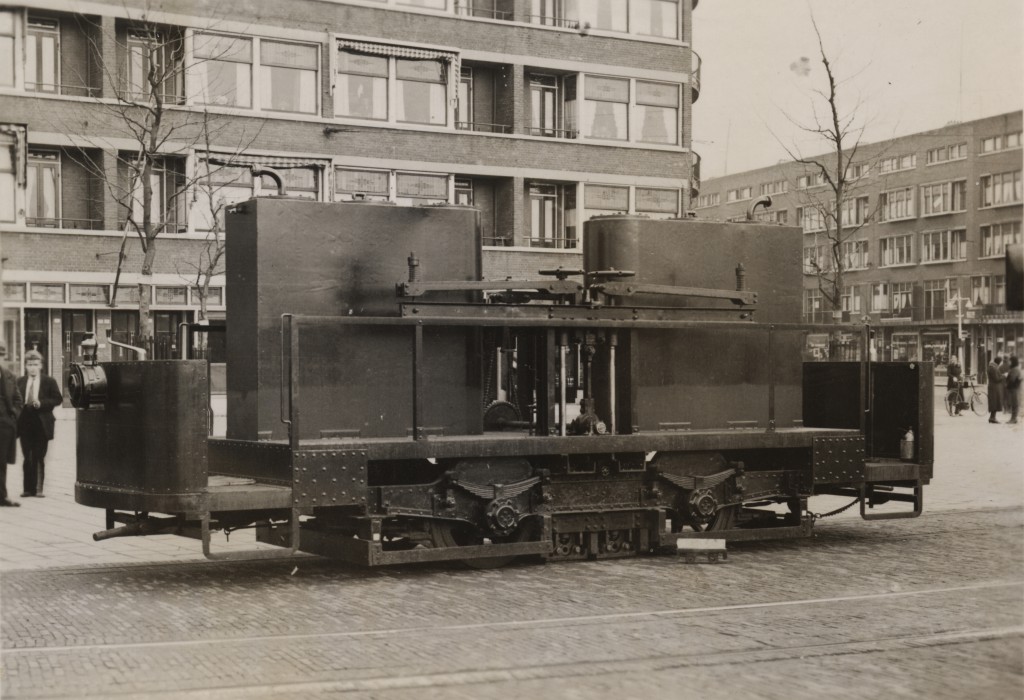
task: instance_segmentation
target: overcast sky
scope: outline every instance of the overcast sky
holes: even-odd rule
[[[703,179],[770,165],[787,158],[779,140],[809,156],[827,149],[786,120],[783,110],[800,123],[812,123],[811,88],[826,86],[819,51],[809,17],[813,10],[836,76],[846,81],[841,87],[840,108],[852,111],[858,103],[867,126],[863,141],[872,142],[1022,108],[1024,89],[1022,0],[702,0],[693,14],[695,49],[703,58],[701,95],[694,106],[693,147],[701,154]],[[801,57],[809,58],[809,73],[801,69]]]

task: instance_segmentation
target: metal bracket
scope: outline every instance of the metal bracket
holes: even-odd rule
[[[860,515],[865,520],[875,520],[913,518],[920,516],[923,511],[923,485],[919,480],[913,488],[913,495],[906,493],[894,493],[886,497],[887,501],[898,501],[911,502],[915,505],[912,511],[902,511],[891,513],[868,513],[867,510],[873,486],[872,484],[865,484],[860,487],[861,498],[860,503]]]
[[[203,553],[206,558],[212,560],[270,559],[292,557],[298,552],[300,543],[300,530],[299,509],[292,509],[289,526],[289,549],[254,549],[223,553],[212,553],[211,546],[210,512],[206,511],[202,514],[201,523],[201,536]]]

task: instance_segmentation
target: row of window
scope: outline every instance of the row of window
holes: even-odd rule
[[[967,158],[967,142],[961,142],[937,147],[926,150],[926,161],[928,166]],[[981,139],[980,152],[985,153],[1021,148],[1021,131],[998,136]],[[885,158],[878,163],[879,173],[886,174],[916,168],[917,158],[916,154],[904,154]],[[821,172],[798,176],[795,181],[795,189],[802,190],[825,185],[825,177]],[[788,191],[788,180],[780,180],[759,184],[759,194],[764,195],[784,193]],[[726,197],[727,202],[739,201],[752,198],[752,189],[749,185],[727,190]],[[870,176],[870,164],[852,164],[849,169],[848,181]],[[697,208],[720,205],[720,193],[709,193],[699,197]]]
[[[879,194],[877,213],[871,211],[869,197],[865,196],[848,199],[844,202],[841,221],[844,226],[860,225],[875,219],[881,223],[916,218],[918,214],[916,188],[911,186],[886,191]],[[966,180],[920,185],[920,216],[928,217],[966,211]],[[995,207],[1022,203],[1021,171],[1008,172],[982,176],[979,180],[979,208]],[[803,227],[805,232],[814,232],[832,228],[835,219],[830,206],[805,206],[796,208],[796,224]]]
[[[37,282],[27,283],[14,283],[4,282],[3,287],[3,297],[7,303],[71,304],[80,305],[109,305],[113,286],[108,284],[44,283]],[[153,286],[150,302],[155,305],[168,306],[177,306],[200,305],[201,291],[198,287],[174,286]],[[137,285],[118,285],[116,301],[118,304],[137,305],[139,301],[139,289]],[[224,306],[223,287],[210,287],[207,299],[208,306]]]
[[[279,170],[288,194],[314,200],[394,202],[400,204],[448,204],[477,206],[494,214],[495,202],[495,179],[461,177],[453,174],[333,167],[333,196],[325,196],[324,177],[330,167],[329,163],[270,158],[263,161]],[[251,198],[277,194],[277,186],[269,175],[254,176],[251,171],[259,159],[250,155],[197,158],[191,175],[186,177],[186,161],[181,158],[164,158],[153,164],[151,178],[153,197],[150,217],[166,233],[213,230],[215,221],[223,227],[223,215],[228,205]],[[672,218],[680,215],[681,191],[676,188],[542,182],[528,182],[529,230],[521,244],[549,248],[576,248],[578,224],[596,214],[633,213],[656,218]],[[26,225],[56,228],[102,228],[102,222],[68,219],[63,213],[61,175],[62,152],[31,149],[27,161],[26,198]],[[142,186],[135,181],[129,198],[122,199],[125,209],[130,201],[133,222],[143,221]],[[510,239],[487,241],[496,245],[513,245]],[[13,204],[7,220],[14,222]],[[582,206],[577,207],[577,197],[582,195]],[[130,161],[130,153],[121,158]],[[12,194],[15,180],[10,180]]]
[[[956,312],[960,292],[958,278],[925,280],[917,291],[913,282],[879,282],[864,286],[852,285],[844,286],[841,301],[841,310],[855,314],[867,312],[889,314],[910,318],[915,305],[915,291],[919,296],[923,320],[944,320],[947,311]],[[1005,305],[1005,277],[1001,275],[971,276],[968,288],[963,289],[963,300],[976,306]],[[805,289],[803,307],[805,317],[812,317],[827,310],[826,300],[820,289]]]
[[[128,33],[126,52],[127,100],[196,104],[285,113],[315,115],[321,112],[321,45],[197,31],[193,33],[189,52],[182,30],[146,28]],[[334,110],[334,116],[385,122],[445,126],[474,129],[473,110],[474,75],[471,66],[450,75],[460,64],[456,53],[382,44],[342,40],[338,42]],[[548,75],[530,74],[529,134],[674,145],[681,144],[681,84],[586,74]],[[24,85],[27,90],[60,91],[59,21],[30,18],[25,31]],[[0,86],[15,86],[15,13],[0,11]],[[482,90],[490,93],[489,73],[483,77]]]
[[[950,229],[897,235],[880,239],[878,261],[879,267],[890,267],[923,264],[967,261],[968,243],[966,229]],[[1003,256],[1007,245],[1021,243],[1021,221],[1014,221],[982,226],[979,230],[979,258]],[[808,274],[832,271],[835,267],[834,254],[831,245],[816,244],[804,246],[804,271]],[[870,265],[869,242],[864,240],[842,242],[840,252],[843,269],[849,271],[866,269]],[[915,241],[920,234],[919,248],[915,257]]]

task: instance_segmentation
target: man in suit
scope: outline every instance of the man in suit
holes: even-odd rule
[[[0,337],[0,506],[16,507],[21,504],[9,500],[6,485],[7,464],[13,464],[16,460],[16,441],[18,417],[22,409],[23,403],[22,395],[17,387],[17,379],[14,374],[7,370],[4,366],[7,350],[4,340]]]
[[[60,405],[63,397],[55,379],[42,373],[43,356],[35,350],[26,353],[25,358],[26,375],[17,379],[18,388],[24,398],[24,407],[18,421],[18,435],[24,457],[24,491],[22,497],[43,497],[43,486],[45,474],[45,458],[49,441],[53,439],[55,419],[53,414],[54,408]]]

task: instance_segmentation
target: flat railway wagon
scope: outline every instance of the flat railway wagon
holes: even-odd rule
[[[251,200],[234,206],[227,216],[227,436],[212,438],[208,364],[199,360],[88,363],[74,367],[71,392],[79,411],[76,501],[106,511],[106,529],[93,537],[169,534],[200,538],[209,557],[211,531],[254,528],[266,556],[304,551],[367,565],[452,560],[493,567],[527,555],[552,560],[619,557],[657,552],[685,537],[737,540],[809,536],[816,516],[808,511],[808,497],[821,494],[848,496],[866,519],[918,516],[933,466],[932,368],[928,363],[870,362],[866,325],[801,325],[801,232],[793,227],[620,216],[598,217],[584,225],[582,270],[556,267],[517,279],[483,281],[479,212],[467,207],[403,207],[370,203],[316,203],[282,197]],[[851,361],[805,362],[809,333],[824,334],[854,350]]]

